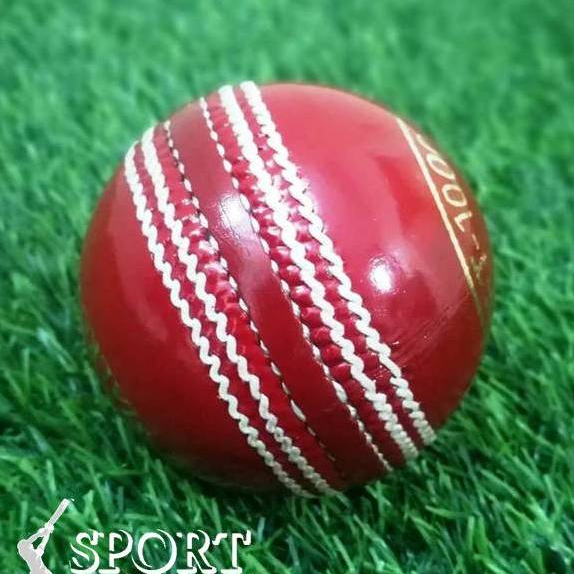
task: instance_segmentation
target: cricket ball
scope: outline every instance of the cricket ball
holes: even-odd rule
[[[195,474],[218,483],[267,490],[282,485],[298,495],[328,493],[377,479],[417,455],[459,403],[477,368],[490,319],[492,266],[488,236],[481,213],[461,175],[432,142],[411,124],[383,107],[348,93],[319,86],[282,84],[259,87],[248,81],[235,88],[228,86],[179,110],[168,120],[151,128],[131,147],[99,202],[85,242],[81,279],[83,304],[89,330],[123,397],[130,404],[158,442],[190,463]]]

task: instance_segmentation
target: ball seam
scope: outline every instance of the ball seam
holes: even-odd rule
[[[155,268],[160,274],[162,282],[168,291],[171,303],[178,311],[182,322],[188,330],[193,344],[198,350],[200,360],[208,367],[211,380],[216,384],[219,397],[226,403],[229,415],[235,421],[249,446],[255,450],[281,483],[294,493],[303,496],[310,496],[310,493],[300,486],[285,470],[281,464],[268,449],[260,437],[257,429],[251,425],[248,417],[239,410],[237,397],[230,392],[230,379],[221,370],[221,359],[211,351],[209,339],[204,335],[202,323],[190,313],[189,303],[180,294],[182,284],[173,276],[172,266],[167,259],[164,246],[158,239],[158,230],[153,223],[153,213],[147,206],[142,182],[137,172],[134,158],[136,146],[134,143],[126,155],[124,163],[124,174],[131,193],[137,217]]]
[[[435,437],[435,433],[419,403],[415,398],[409,383],[403,375],[402,370],[392,358],[390,347],[383,342],[378,332],[371,324],[371,315],[364,305],[361,297],[353,288],[351,280],[345,271],[343,260],[337,253],[333,242],[325,231],[325,225],[315,210],[313,203],[307,192],[308,184],[299,176],[297,167],[290,158],[289,153],[265,103],[260,90],[253,82],[243,82],[240,86],[259,126],[273,152],[273,159],[281,169],[282,175],[288,185],[288,192],[296,202],[298,216],[309,222],[309,231],[313,238],[320,246],[319,252],[324,261],[328,263],[331,274],[337,281],[339,294],[347,301],[350,312],[356,317],[355,325],[364,337],[368,348],[376,354],[380,363],[391,375],[390,382],[404,409],[408,414],[414,427],[419,434],[424,444],[432,442]]]
[[[220,249],[218,242],[209,229],[208,221],[201,209],[198,197],[193,191],[192,183],[186,173],[186,169],[173,139],[170,121],[165,121],[163,126],[171,156],[180,176],[180,180],[195,211],[192,217],[202,231],[213,250],[212,256],[224,271],[226,279],[246,319],[248,326],[270,369],[277,380],[281,391],[285,396],[292,412],[326,457],[335,465],[335,459],[328,451],[315,432],[309,425],[302,410],[292,397],[286,385],[280,370],[272,360],[268,350],[264,343],[258,330],[250,315],[248,305],[242,297],[236,279],[229,273],[229,266]],[[270,402],[268,397],[260,390],[259,385],[253,381],[248,382],[254,399],[265,406],[261,416],[266,422],[266,429],[271,434],[278,437],[280,443],[286,444],[285,452],[290,460],[297,466],[302,473],[320,492],[333,494],[334,491],[318,470],[314,468],[302,453],[300,448],[294,444],[292,440],[279,425],[276,417],[268,406]],[[247,370],[247,362],[243,367]]]
[[[384,469],[390,471],[391,465],[375,443],[374,439],[367,430],[356,409],[351,403],[343,386],[333,378],[327,366],[321,358],[320,350],[311,339],[308,326],[301,319],[301,313],[298,306],[289,295],[289,287],[279,274],[279,268],[274,259],[270,257],[270,263],[282,286],[282,290],[287,294],[294,313],[300,320],[305,339],[312,348],[314,356],[321,367],[326,378],[333,386],[337,397],[347,408],[352,420],[358,428],[361,434]],[[226,157],[226,149],[221,140],[218,131],[214,124],[210,110],[206,100],[202,98],[200,103],[210,134],[216,145],[217,150],[223,161],[224,169],[230,174],[234,188],[239,191],[241,200],[250,216],[250,220],[264,250],[269,256],[270,252],[270,244],[262,237],[260,223],[254,215],[250,205],[249,200],[241,189],[239,178],[234,173],[232,164]],[[231,90],[231,87],[224,87],[220,92],[227,90]]]
[[[257,182],[256,186],[261,192],[262,199],[271,212],[271,218],[280,234],[281,240],[288,249],[292,261],[299,270],[300,277],[309,289],[309,295],[315,307],[319,309],[323,324],[327,326],[332,343],[337,346],[344,360],[350,367],[351,379],[361,386],[365,399],[376,412],[385,429],[406,460],[417,455],[417,448],[396,415],[385,393],[378,392],[375,381],[367,374],[364,361],[356,352],[353,343],[345,334],[346,326],[337,318],[334,305],[327,299],[325,286],[321,280],[317,278],[315,264],[306,257],[306,246],[297,236],[297,229],[290,219],[288,208],[258,152],[252,133],[232,87],[227,86],[219,90],[222,105],[228,117],[229,126],[234,134],[242,156],[248,164],[248,169]],[[293,299],[293,293],[290,289],[287,294]]]

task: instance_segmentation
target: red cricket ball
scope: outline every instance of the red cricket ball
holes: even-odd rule
[[[490,318],[492,266],[488,236],[480,211],[461,176],[432,142],[406,121],[374,103],[334,89],[302,85],[271,85],[260,88],[250,82],[225,88],[178,111],[169,120],[148,130],[131,148],[102,197],[86,239],[82,267],[82,298],[89,328],[122,393],[160,443],[190,462],[197,475],[225,484],[261,489],[282,485],[299,494],[330,492],[376,479],[416,455],[458,404],[477,368]]]

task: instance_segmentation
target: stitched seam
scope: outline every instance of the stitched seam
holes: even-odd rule
[[[293,300],[289,294],[289,286],[279,274],[279,268],[275,260],[270,256],[270,263],[273,270],[278,276],[283,290],[286,294],[295,314],[300,320],[306,341],[310,344],[315,357],[322,369],[326,378],[333,386],[339,400],[345,405],[363,437],[382,466],[387,470],[391,470],[391,466],[376,445],[371,435],[366,429],[355,408],[349,401],[346,391],[341,384],[332,377],[328,368],[322,359],[320,350],[311,339],[309,329],[301,317],[300,308]],[[249,200],[241,188],[239,180],[233,172],[232,164],[226,158],[226,151],[220,140],[218,133],[214,126],[210,111],[206,101],[202,98],[200,103],[211,137],[215,143],[218,152],[222,159],[225,170],[230,174],[234,188],[240,193],[240,198],[249,215],[253,227],[266,254],[270,254],[270,245],[261,234],[260,223],[253,213]]]
[[[406,459],[414,457],[417,453],[417,448],[399,421],[387,399],[386,395],[377,391],[375,381],[366,374],[364,361],[355,352],[354,344],[345,336],[345,325],[336,318],[334,306],[325,298],[325,286],[315,276],[315,266],[306,256],[306,250],[303,242],[298,241],[296,227],[290,222],[288,209],[282,198],[279,190],[273,183],[271,176],[267,171],[255,144],[252,133],[231,87],[224,87],[219,91],[223,106],[228,115],[230,126],[238,141],[242,156],[248,161],[250,172],[257,178],[257,187],[261,190],[264,201],[271,210],[273,220],[280,232],[281,240],[288,247],[291,259],[299,269],[301,279],[310,289],[309,294],[315,306],[320,309],[320,314],[323,322],[328,328],[332,342],[340,348],[342,356],[351,367],[352,378],[362,386],[365,397],[375,410],[385,429],[399,448]]]
[[[272,176],[281,193],[293,226],[297,229],[299,242],[305,245],[306,258],[314,265],[315,277],[324,287],[323,300],[333,305],[337,319],[345,331],[345,335],[338,340],[332,336],[333,328],[328,334],[322,333],[320,328],[312,330],[312,335],[320,336],[324,353],[332,363],[339,352],[341,364],[336,367],[341,373],[345,365],[352,370],[350,376],[363,387],[364,397],[375,411],[385,430],[400,449],[405,459],[417,455],[417,448],[414,439],[419,443],[419,435],[412,420],[403,407],[394,387],[387,377],[387,371],[382,369],[379,358],[367,345],[364,334],[357,328],[355,316],[351,313],[348,303],[341,295],[339,291],[340,286],[330,271],[328,263],[323,257],[320,246],[309,231],[308,221],[299,215],[300,206],[291,196],[286,188],[286,181],[272,155],[274,151],[268,144],[267,137],[262,131],[253,110],[249,101],[244,100],[239,104],[248,119],[248,125],[256,136],[260,155],[264,158]],[[303,275],[299,278],[304,285],[297,288],[300,293],[305,288],[312,287]],[[347,339],[348,354],[341,345],[342,339]],[[306,293],[308,301],[313,295],[311,290]],[[350,352],[354,346],[355,356]]]
[[[206,291],[207,276],[197,268],[198,262],[197,255],[189,252],[190,240],[182,236],[182,222],[175,219],[175,206],[169,202],[169,189],[152,140],[154,130],[150,130],[144,137],[142,146],[146,168],[152,180],[160,212],[164,217],[164,223],[170,232],[173,245],[177,248],[178,258],[185,267],[187,277],[193,284],[196,295],[203,303],[208,320],[215,326],[218,339],[225,345],[227,359],[236,366],[240,379],[247,384],[252,398],[257,402],[259,415],[265,422],[265,427],[292,463],[322,492],[332,492],[328,484],[309,464],[298,447],[294,445],[292,440],[279,425],[277,416],[271,411],[269,398],[261,392],[259,377],[249,369],[248,361],[238,350],[238,341],[228,329],[228,319],[225,314],[216,310],[217,301],[214,295]]]
[[[364,336],[368,347],[378,356],[380,362],[391,374],[390,382],[395,387],[395,391],[425,445],[435,439],[435,432],[427,420],[419,402],[415,400],[408,381],[403,377],[401,369],[392,359],[390,347],[383,342],[379,334],[371,324],[371,315],[364,306],[361,296],[353,290],[350,278],[345,271],[343,261],[336,251],[332,241],[324,230],[324,223],[314,209],[313,203],[307,193],[308,187],[298,174],[298,169],[290,159],[288,151],[257,86],[252,82],[245,82],[240,85],[260,128],[273,152],[274,161],[280,167],[283,177],[288,184],[288,192],[298,205],[298,215],[309,223],[309,232],[320,246],[319,253],[328,263],[331,274],[339,283],[338,293],[348,302],[349,311],[357,318],[356,327]]]
[[[311,496],[296,481],[291,478],[262,441],[256,428],[251,425],[248,417],[238,410],[238,399],[230,392],[230,379],[221,372],[221,360],[217,355],[211,352],[209,339],[202,333],[203,326],[201,322],[191,315],[189,303],[180,296],[181,284],[173,275],[171,263],[167,261],[164,245],[158,241],[158,230],[152,222],[153,214],[146,204],[143,186],[137,171],[134,159],[135,153],[135,143],[127,153],[124,165],[125,177],[131,192],[134,205],[136,209],[136,216],[140,223],[142,232],[147,241],[147,246],[155,267],[160,274],[163,283],[169,293],[171,302],[178,311],[183,324],[187,327],[193,344],[198,348],[200,360],[209,368],[210,378],[216,383],[219,397],[227,404],[229,414],[237,423],[249,446],[255,450],[282,484],[298,495]],[[191,270],[195,265],[194,256],[184,255],[189,261]]]
[[[269,351],[265,345],[257,328],[251,317],[248,307],[243,298],[241,297],[238,285],[234,278],[229,272],[229,267],[227,261],[221,253],[216,238],[209,232],[207,220],[201,209],[197,196],[193,195],[191,183],[186,174],[185,167],[180,158],[179,150],[175,147],[171,132],[171,123],[167,120],[164,124],[168,139],[168,144],[174,160],[182,178],[182,183],[190,195],[191,200],[197,212],[197,216],[200,223],[205,232],[207,239],[213,247],[219,263],[226,272],[226,277],[232,288],[235,292],[240,306],[248,318],[250,328],[254,334],[261,349],[270,365],[272,370],[279,380],[283,391],[287,396],[290,402],[290,405],[296,417],[303,422],[309,434],[315,437],[320,447],[324,450],[327,457],[335,463],[335,459],[322,443],[313,429],[308,426],[306,417],[301,408],[297,405],[290,392],[277,365],[272,361]]]
[[[192,184],[186,174],[185,166],[180,158],[179,150],[175,146],[172,136],[170,122],[166,121],[163,125],[172,160],[176,164],[184,189],[196,212],[188,218],[202,230],[202,235],[210,244],[213,250],[212,257],[224,271],[225,278],[231,287],[232,293],[243,313],[244,318],[266,360],[267,365],[280,383],[280,387],[287,397],[292,411],[327,457],[333,460],[313,430],[307,425],[305,416],[300,408],[291,396],[278,367],[273,363],[257,329],[249,314],[248,306],[240,295],[237,283],[229,272],[229,265],[221,253],[216,239],[209,231],[207,219],[201,210],[198,198],[193,192]],[[242,380],[248,384],[253,399],[257,401],[260,415],[266,422],[266,430],[273,436],[289,459],[320,492],[333,494],[335,492],[317,470],[307,461],[300,448],[295,445],[292,440],[278,424],[278,418],[270,410],[268,397],[260,390],[259,381],[256,375],[248,372],[248,364],[244,356],[237,355],[237,361],[228,353],[230,360],[237,364]],[[237,348],[233,335],[225,332],[225,337],[232,342],[233,352]],[[165,177],[164,182],[158,180],[158,184],[166,186]],[[215,298],[211,295],[212,301],[215,306]],[[222,321],[220,312],[219,322]]]

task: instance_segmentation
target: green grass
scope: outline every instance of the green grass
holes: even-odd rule
[[[55,574],[67,571],[68,543],[79,530],[164,530],[253,531],[255,541],[239,558],[247,573],[566,573],[573,570],[573,392],[572,129],[573,121],[572,8],[566,0],[405,1],[190,1],[160,2],[1,0],[0,17],[0,572],[25,572],[15,549],[16,541],[42,524],[64,496],[74,496],[76,505],[61,519],[48,547],[45,561]],[[93,373],[82,335],[77,273],[82,238],[98,194],[128,145],[152,122],[186,101],[225,83],[247,78],[260,81],[303,80],[337,85],[376,98],[422,125],[447,149],[470,179],[488,220],[496,258],[496,304],[490,343],[472,390],[435,445],[406,470],[350,495],[317,501],[224,494],[185,477],[149,446],[143,431],[129,416],[119,413]]]

